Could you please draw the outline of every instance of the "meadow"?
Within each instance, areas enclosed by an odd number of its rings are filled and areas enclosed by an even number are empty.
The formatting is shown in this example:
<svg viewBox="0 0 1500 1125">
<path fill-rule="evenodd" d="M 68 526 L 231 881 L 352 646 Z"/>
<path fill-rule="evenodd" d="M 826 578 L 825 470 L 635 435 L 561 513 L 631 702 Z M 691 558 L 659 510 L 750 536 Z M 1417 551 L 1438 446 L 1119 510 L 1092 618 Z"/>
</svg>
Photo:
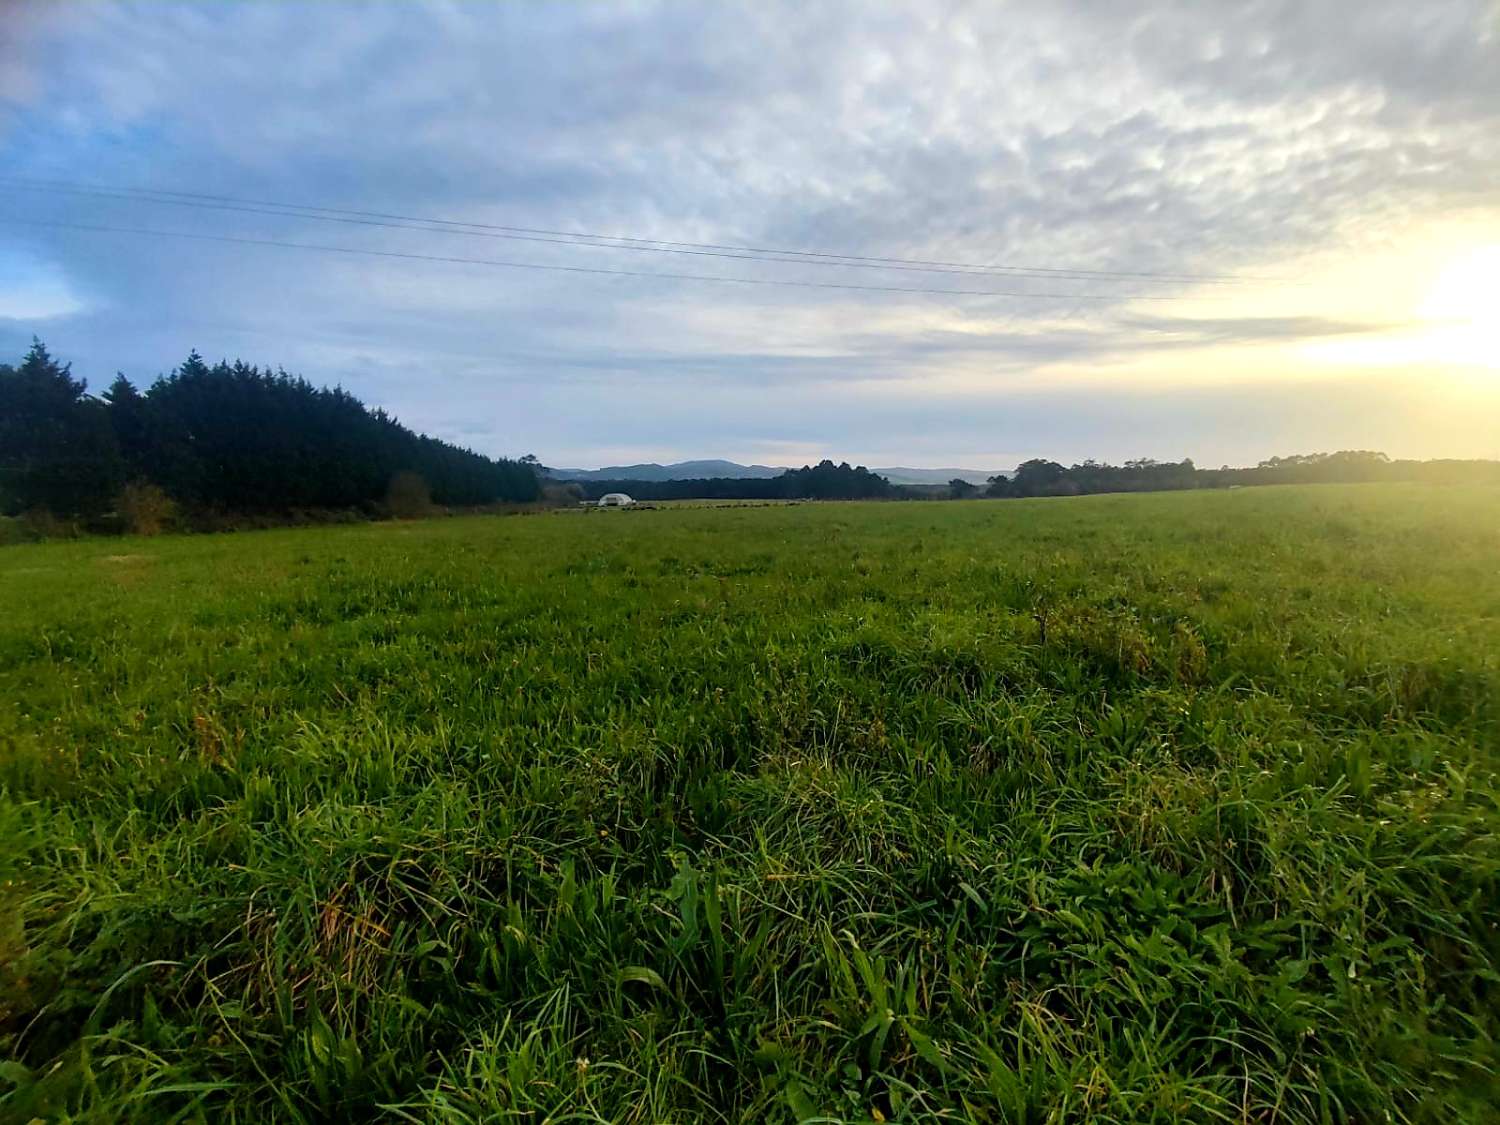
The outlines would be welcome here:
<svg viewBox="0 0 1500 1125">
<path fill-rule="evenodd" d="M 40 543 L 0 552 L 0 1121 L 971 1121 L 1482 1122 L 1500 1115 L 1500 489 L 1403 485 L 1325 486 L 1031 500 L 568 512 L 198 536 Z"/>
</svg>

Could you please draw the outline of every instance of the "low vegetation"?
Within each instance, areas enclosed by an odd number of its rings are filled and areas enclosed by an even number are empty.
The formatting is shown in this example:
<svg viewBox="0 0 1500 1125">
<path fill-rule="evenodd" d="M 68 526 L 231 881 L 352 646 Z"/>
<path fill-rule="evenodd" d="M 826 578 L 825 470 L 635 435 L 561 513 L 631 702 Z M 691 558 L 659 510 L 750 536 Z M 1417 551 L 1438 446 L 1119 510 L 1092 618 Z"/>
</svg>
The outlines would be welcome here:
<svg viewBox="0 0 1500 1125">
<path fill-rule="evenodd" d="M 7 548 L 0 557 L 0 1052 L 0 1118 L 99 1121 L 1179 1121 L 1490 1121 L 1497 1101 L 1500 946 L 1500 492 L 1391 485 L 1258 489 L 988 503 L 803 505 L 392 523 L 235 535 L 59 542 Z"/>
</svg>

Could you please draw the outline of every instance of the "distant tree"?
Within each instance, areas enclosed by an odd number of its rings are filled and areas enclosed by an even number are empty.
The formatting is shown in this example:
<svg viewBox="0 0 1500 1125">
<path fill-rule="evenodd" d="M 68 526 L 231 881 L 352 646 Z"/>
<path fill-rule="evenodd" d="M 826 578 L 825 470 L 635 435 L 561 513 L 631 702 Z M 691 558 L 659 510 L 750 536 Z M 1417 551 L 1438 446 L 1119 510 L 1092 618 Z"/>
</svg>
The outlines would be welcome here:
<svg viewBox="0 0 1500 1125">
<path fill-rule="evenodd" d="M 1140 457 L 1119 466 L 1088 459 L 1069 468 L 1040 458 L 1026 463 L 1010 478 L 999 474 L 990 478 L 983 494 L 992 497 L 1033 496 L 1069 496 L 1089 493 L 1156 491 L 1319 480 L 1422 480 L 1447 482 L 1500 480 L 1500 462 L 1397 462 L 1367 450 L 1277 458 L 1258 468 L 1199 470 L 1189 458 L 1175 462 Z M 826 461 L 769 479 L 721 478 L 658 481 L 590 480 L 579 483 L 584 496 L 593 499 L 610 492 L 623 492 L 642 500 L 698 498 L 725 499 L 905 497 L 932 498 L 931 489 L 898 489 L 867 469 Z M 944 495 L 957 495 L 956 480 L 938 487 Z"/>
<path fill-rule="evenodd" d="M 1063 466 L 1057 462 L 1038 458 L 1023 462 L 1008 483 L 1008 494 L 1018 496 L 1031 496 L 1048 495 L 1057 492 L 1066 472 Z"/>
<path fill-rule="evenodd" d="M 0 504 L 11 513 L 39 507 L 59 516 L 96 514 L 109 508 L 123 479 L 121 458 L 104 404 L 88 396 L 86 381 L 72 377 L 70 365 L 59 365 L 36 338 L 19 367 L 0 366 Z"/>
<path fill-rule="evenodd" d="M 955 478 L 949 481 L 949 491 L 952 499 L 965 499 L 973 496 L 979 491 L 977 486 L 962 478 Z"/>
<path fill-rule="evenodd" d="M 1284 457 L 1273 457 L 1261 462 L 1253 469 L 1235 471 L 1242 483 L 1288 483 L 1349 482 L 1394 479 L 1404 472 L 1385 453 L 1365 450 L 1346 450 L 1330 453 L 1296 454 Z"/>
<path fill-rule="evenodd" d="M 887 479 L 871 472 L 863 466 L 851 467 L 846 461 L 836 465 L 826 458 L 817 465 L 789 471 L 772 480 L 780 484 L 783 495 L 789 498 L 849 499 L 880 498 L 891 496 L 895 492 Z"/>
<path fill-rule="evenodd" d="M 825 460 L 816 465 L 790 470 L 774 478 L 712 478 L 662 481 L 594 480 L 579 482 L 587 498 L 595 499 L 610 492 L 624 492 L 639 500 L 699 499 L 865 499 L 894 497 L 898 492 L 887 479 L 861 466 L 854 467 Z"/>
</svg>

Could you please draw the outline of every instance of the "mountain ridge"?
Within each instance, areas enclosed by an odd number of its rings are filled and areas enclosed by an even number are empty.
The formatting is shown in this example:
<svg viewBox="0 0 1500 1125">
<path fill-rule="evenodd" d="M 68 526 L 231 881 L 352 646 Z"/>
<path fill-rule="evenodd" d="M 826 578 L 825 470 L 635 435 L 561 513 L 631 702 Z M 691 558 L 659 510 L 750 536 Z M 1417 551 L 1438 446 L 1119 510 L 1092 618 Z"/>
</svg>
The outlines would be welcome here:
<svg viewBox="0 0 1500 1125">
<path fill-rule="evenodd" d="M 719 478 L 748 479 L 770 479 L 788 471 L 790 466 L 745 465 L 721 459 L 703 459 L 664 464 L 654 463 L 608 466 L 597 469 L 556 468 L 550 471 L 557 480 L 625 480 L 660 481 Z M 956 478 L 981 485 L 994 475 L 1008 475 L 1008 471 L 955 468 L 920 468 L 896 466 L 892 467 L 871 467 L 870 471 L 885 477 L 896 485 L 930 485 L 945 484 Z"/>
<path fill-rule="evenodd" d="M 655 481 L 720 478 L 751 479 L 768 479 L 782 474 L 787 468 L 758 465 L 744 465 L 720 459 L 702 459 L 667 464 L 653 463 L 607 466 L 592 470 L 559 468 L 551 470 L 553 476 L 560 480 L 632 480 Z"/>
</svg>

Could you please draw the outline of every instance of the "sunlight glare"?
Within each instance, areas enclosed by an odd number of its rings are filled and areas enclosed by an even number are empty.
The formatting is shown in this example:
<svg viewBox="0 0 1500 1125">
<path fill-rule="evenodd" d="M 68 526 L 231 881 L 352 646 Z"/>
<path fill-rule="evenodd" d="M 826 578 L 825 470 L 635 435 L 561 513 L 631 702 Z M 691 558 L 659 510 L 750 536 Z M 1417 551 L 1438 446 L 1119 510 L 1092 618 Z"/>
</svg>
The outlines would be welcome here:
<svg viewBox="0 0 1500 1125">
<path fill-rule="evenodd" d="M 1493 328 L 1500 294 L 1500 244 L 1481 247 L 1469 252 L 1453 262 L 1441 273 L 1418 312 L 1425 318 L 1440 321 L 1469 321 Z"/>
<path fill-rule="evenodd" d="M 1500 369 L 1500 296 L 1500 245 L 1487 245 L 1466 253 L 1442 272 L 1418 312 L 1423 318 L 1434 322 L 1434 327 L 1423 336 L 1434 345 L 1431 358 Z"/>
<path fill-rule="evenodd" d="M 1443 268 L 1414 312 L 1421 323 L 1409 329 L 1361 338 L 1318 342 L 1305 349 L 1307 355 L 1328 362 L 1377 366 L 1446 365 L 1500 369 L 1500 258 L 1500 244 L 1486 244 L 1464 252 Z"/>
</svg>

